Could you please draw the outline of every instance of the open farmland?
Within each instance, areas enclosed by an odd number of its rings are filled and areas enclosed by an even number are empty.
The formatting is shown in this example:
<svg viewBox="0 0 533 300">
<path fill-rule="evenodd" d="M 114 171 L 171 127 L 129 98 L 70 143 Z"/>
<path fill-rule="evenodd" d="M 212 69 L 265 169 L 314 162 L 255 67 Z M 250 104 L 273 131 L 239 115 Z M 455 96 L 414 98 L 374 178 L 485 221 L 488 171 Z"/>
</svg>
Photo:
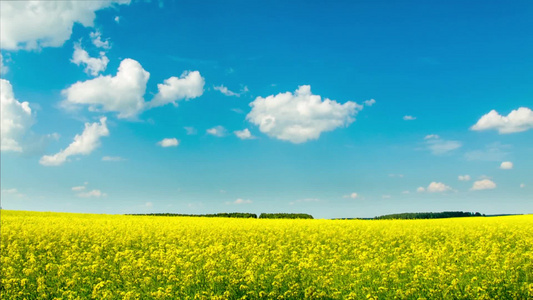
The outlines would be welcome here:
<svg viewBox="0 0 533 300">
<path fill-rule="evenodd" d="M 43 213 L 3 210 L 1 217 L 1 299 L 235 299 L 367 299 L 524 299 L 533 297 L 533 215 L 522 216 L 428 220 L 387 220 L 371 221 L 349 220 L 280 220 L 135 216 Z"/>
</svg>

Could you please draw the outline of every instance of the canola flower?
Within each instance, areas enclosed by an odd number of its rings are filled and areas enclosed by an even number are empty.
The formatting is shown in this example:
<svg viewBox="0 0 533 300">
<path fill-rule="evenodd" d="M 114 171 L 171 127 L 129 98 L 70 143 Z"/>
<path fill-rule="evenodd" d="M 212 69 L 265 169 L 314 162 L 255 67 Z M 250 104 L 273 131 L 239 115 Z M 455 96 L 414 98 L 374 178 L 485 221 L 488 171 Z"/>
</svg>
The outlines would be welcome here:
<svg viewBox="0 0 533 300">
<path fill-rule="evenodd" d="M 27 212 L 2 210 L 1 215 L 1 299 L 529 299 L 533 299 L 533 215 L 485 218 L 469 218 L 430 220 L 388 220 L 370 221 L 348 220 L 280 220 L 130 216 Z"/>
</svg>

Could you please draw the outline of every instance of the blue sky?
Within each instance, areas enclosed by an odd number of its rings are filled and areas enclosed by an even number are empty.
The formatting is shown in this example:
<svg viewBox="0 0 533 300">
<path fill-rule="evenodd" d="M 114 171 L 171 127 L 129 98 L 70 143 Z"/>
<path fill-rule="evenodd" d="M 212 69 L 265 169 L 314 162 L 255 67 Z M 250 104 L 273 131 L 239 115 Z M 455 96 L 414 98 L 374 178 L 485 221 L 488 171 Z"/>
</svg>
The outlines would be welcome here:
<svg viewBox="0 0 533 300">
<path fill-rule="evenodd" d="M 533 57 L 533 4 L 529 1 L 469 3 L 449 1 L 344 1 L 340 2 L 234 1 L 219 2 L 175 1 L 19 1 L 0 3 L 2 70 L 1 204 L 3 209 L 105 213 L 176 212 L 180 213 L 251 212 L 305 212 L 319 218 L 366 217 L 398 212 L 458 210 L 487 213 L 533 213 Z"/>
</svg>

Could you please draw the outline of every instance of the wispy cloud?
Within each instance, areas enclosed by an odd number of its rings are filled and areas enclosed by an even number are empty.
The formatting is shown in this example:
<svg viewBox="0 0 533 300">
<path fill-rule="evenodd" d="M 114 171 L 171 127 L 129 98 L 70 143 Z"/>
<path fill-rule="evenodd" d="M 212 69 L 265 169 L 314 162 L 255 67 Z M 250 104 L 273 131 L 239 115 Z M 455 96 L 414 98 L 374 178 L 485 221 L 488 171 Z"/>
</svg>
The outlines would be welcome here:
<svg viewBox="0 0 533 300">
<path fill-rule="evenodd" d="M 219 85 L 221 86 L 214 86 L 214 89 L 227 96 L 232 96 L 239 97 L 244 94 L 248 92 L 249 90 L 247 86 L 245 86 L 242 88 L 241 88 L 239 92 L 234 92 L 230 90 L 226 87 L 223 85 Z"/>
<path fill-rule="evenodd" d="M 466 152 L 464 155 L 467 160 L 471 161 L 475 160 L 486 161 L 502 161 L 510 154 L 507 150 L 511 148 L 511 145 L 507 145 L 497 142 L 487 145 L 484 149 L 480 149 Z"/>
<path fill-rule="evenodd" d="M 426 147 L 432 154 L 437 155 L 442 155 L 447 154 L 461 147 L 462 143 L 458 141 L 441 139 L 439 135 L 431 134 L 424 137 Z"/>
<path fill-rule="evenodd" d="M 226 204 L 230 205 L 234 204 L 232 205 L 235 205 L 249 204 L 253 203 L 253 201 L 248 199 L 245 199 L 239 198 L 234 201 L 230 202 L 226 202 Z"/>
</svg>

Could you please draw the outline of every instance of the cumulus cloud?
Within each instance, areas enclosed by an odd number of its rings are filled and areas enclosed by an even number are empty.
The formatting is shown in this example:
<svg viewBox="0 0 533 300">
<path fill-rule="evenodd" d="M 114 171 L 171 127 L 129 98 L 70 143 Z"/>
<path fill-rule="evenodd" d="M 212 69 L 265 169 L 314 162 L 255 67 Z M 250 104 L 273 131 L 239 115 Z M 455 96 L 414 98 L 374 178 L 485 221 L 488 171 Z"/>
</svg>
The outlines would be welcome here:
<svg viewBox="0 0 533 300">
<path fill-rule="evenodd" d="M 219 137 L 223 137 L 225 136 L 227 131 L 224 127 L 219 125 L 212 128 L 206 130 L 207 133 L 214 136 Z"/>
<path fill-rule="evenodd" d="M 247 128 L 246 129 L 238 131 L 234 131 L 235 135 L 239 138 L 244 140 L 245 139 L 253 139 L 255 138 Z"/>
<path fill-rule="evenodd" d="M 214 89 L 218 91 L 227 96 L 234 96 L 239 97 L 243 94 L 249 91 L 247 87 L 246 86 L 241 89 L 239 93 L 231 91 L 226 87 L 223 85 L 219 85 L 221 86 L 214 86 Z"/>
<path fill-rule="evenodd" d="M 53 155 L 46 155 L 41 158 L 39 162 L 45 166 L 57 166 L 62 164 L 67 161 L 70 156 L 77 155 L 88 155 L 101 145 L 100 138 L 109 135 L 109 132 L 106 123 L 106 117 L 101 117 L 100 122 L 90 123 L 85 123 L 84 131 L 80 134 L 78 134 L 74 137 L 74 141 L 65 149 Z"/>
<path fill-rule="evenodd" d="M 453 151 L 461 147 L 462 143 L 458 141 L 448 140 L 441 139 L 438 135 L 432 134 L 428 135 L 424 138 L 425 140 L 426 147 L 433 155 L 443 155 Z"/>
<path fill-rule="evenodd" d="M 80 44 L 74 44 L 74 52 L 71 61 L 77 65 L 83 64 L 86 66 L 84 70 L 88 75 L 97 76 L 101 72 L 105 71 L 106 68 L 109 61 L 104 52 L 100 52 L 100 58 L 94 58 L 89 56 L 88 52 L 81 48 Z"/>
<path fill-rule="evenodd" d="M 129 4 L 130 0 L 77 1 L 76 1 L 2 1 L 2 8 L 0 11 L 0 44 L 3 49 L 11 50 L 24 49 L 37 49 L 43 47 L 61 47 L 71 36 L 74 23 L 78 23 L 86 27 L 91 27 L 94 25 L 95 13 L 97 11 L 118 4 Z"/>
<path fill-rule="evenodd" d="M 178 140 L 175 138 L 165 138 L 156 144 L 160 145 L 158 146 L 165 147 L 177 147 L 179 144 L 179 140 Z"/>
<path fill-rule="evenodd" d="M 484 180 L 475 181 L 471 189 L 472 191 L 478 190 L 495 189 L 496 187 L 496 185 L 492 180 L 488 179 L 482 179 Z"/>
<path fill-rule="evenodd" d="M 513 168 L 513 163 L 509 161 L 505 161 L 501 163 L 500 168 L 501 169 L 508 170 Z"/>
<path fill-rule="evenodd" d="M 409 121 L 410 120 L 414 120 L 417 118 L 410 115 L 405 115 L 403 118 L 403 120 Z"/>
<path fill-rule="evenodd" d="M 417 192 L 427 192 L 425 191 L 432 193 L 445 192 L 454 190 L 449 186 L 448 186 L 441 182 L 431 182 L 428 186 L 427 188 L 421 187 L 420 186 L 417 190 Z"/>
<path fill-rule="evenodd" d="M 34 124 L 34 120 L 31 109 L 28 102 L 20 102 L 16 99 L 10 82 L 4 79 L 0 79 L 0 95 L 1 109 L 0 113 L 1 117 L 1 136 L 0 140 L 1 146 L 1 151 L 8 151 L 23 152 L 23 147 L 21 141 L 28 131 L 30 127 Z"/>
<path fill-rule="evenodd" d="M 120 22 L 120 16 L 115 16 L 114 20 L 118 25 Z"/>
<path fill-rule="evenodd" d="M 471 126 L 471 130 L 479 131 L 486 130 L 497 130 L 501 134 L 506 134 L 526 131 L 533 128 L 533 111 L 529 108 L 525 107 L 521 107 L 516 110 L 511 111 L 507 116 L 500 115 L 496 110 L 492 110 L 480 118 L 475 125 Z"/>
<path fill-rule="evenodd" d="M 132 59 L 124 59 L 120 64 L 116 76 L 100 76 L 96 78 L 82 82 L 77 82 L 61 92 L 65 98 L 64 105 L 89 105 L 90 110 L 97 111 L 100 107 L 103 111 L 110 112 L 118 112 L 118 118 L 130 118 L 135 116 L 143 110 L 144 106 L 144 96 L 146 88 L 146 84 L 150 75 L 138 62 Z"/>
<path fill-rule="evenodd" d="M 158 92 L 155 96 L 152 101 L 148 103 L 148 107 L 159 107 L 171 103 L 175 106 L 177 106 L 177 101 L 196 98 L 202 95 L 204 90 L 205 81 L 198 71 L 186 71 L 179 77 L 171 77 L 165 80 L 163 84 L 158 84 Z"/>
<path fill-rule="evenodd" d="M 95 189 L 87 192 L 78 193 L 77 196 L 80 197 L 85 198 L 89 198 L 93 197 L 95 198 L 106 197 L 107 195 L 107 194 L 102 192 L 99 190 Z"/>
<path fill-rule="evenodd" d="M 470 175 L 459 175 L 458 178 L 458 180 L 463 181 L 467 181 L 471 180 L 471 179 Z"/>
<path fill-rule="evenodd" d="M 343 104 L 338 103 L 334 100 L 326 99 L 322 100 L 321 96 L 312 94 L 310 85 L 303 85 L 298 88 L 294 94 L 289 92 L 269 96 L 265 98 L 257 97 L 250 105 L 252 108 L 250 112 L 246 117 L 250 122 L 258 126 L 260 131 L 273 138 L 292 142 L 297 144 L 312 140 L 318 139 L 321 133 L 334 130 L 339 127 L 347 126 L 355 121 L 354 117 L 362 108 L 362 106 L 350 101 Z"/>
<path fill-rule="evenodd" d="M 90 37 L 93 44 L 94 45 L 99 48 L 107 49 L 111 49 L 110 48 L 109 40 L 107 39 L 104 41 L 103 42 L 101 38 L 101 34 L 99 31 L 95 31 L 90 33 Z"/>
<path fill-rule="evenodd" d="M 71 188 L 73 192 L 74 191 L 81 191 L 86 189 L 86 187 L 84 186 L 76 186 Z"/>
</svg>

